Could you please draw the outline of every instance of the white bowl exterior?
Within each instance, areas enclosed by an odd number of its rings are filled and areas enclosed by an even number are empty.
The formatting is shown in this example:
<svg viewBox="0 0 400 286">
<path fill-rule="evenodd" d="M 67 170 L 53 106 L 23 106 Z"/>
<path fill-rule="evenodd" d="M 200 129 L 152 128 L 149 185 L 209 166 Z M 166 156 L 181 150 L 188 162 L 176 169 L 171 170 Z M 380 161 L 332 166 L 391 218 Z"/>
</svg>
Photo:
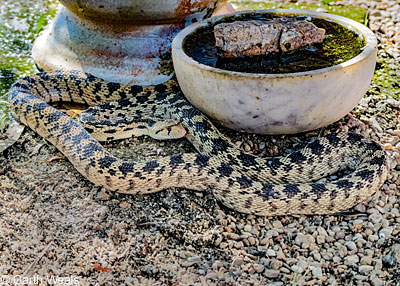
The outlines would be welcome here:
<svg viewBox="0 0 400 286">
<path fill-rule="evenodd" d="M 277 74 L 255 74 L 236 72 L 214 68 L 198 63 L 184 53 L 182 46 L 183 39 L 200 26 L 205 26 L 210 21 L 214 21 L 222 17 L 212 18 L 192 25 L 182 31 L 176 36 L 172 45 L 172 52 L 175 71 L 180 87 L 189 101 L 198 108 L 215 120 L 232 129 L 263 134 L 279 134 L 303 132 L 325 126 L 339 119 L 348 113 L 360 100 L 368 89 L 375 68 L 377 47 L 375 36 L 369 29 L 358 23 L 349 19 L 334 15 L 309 11 L 279 9 L 259 11 L 293 15 L 308 15 L 333 21 L 356 31 L 364 37 L 366 45 L 362 52 L 354 58 L 339 65 L 323 69 L 299 73 Z M 256 11 L 243 11 L 247 13 Z"/>
</svg>

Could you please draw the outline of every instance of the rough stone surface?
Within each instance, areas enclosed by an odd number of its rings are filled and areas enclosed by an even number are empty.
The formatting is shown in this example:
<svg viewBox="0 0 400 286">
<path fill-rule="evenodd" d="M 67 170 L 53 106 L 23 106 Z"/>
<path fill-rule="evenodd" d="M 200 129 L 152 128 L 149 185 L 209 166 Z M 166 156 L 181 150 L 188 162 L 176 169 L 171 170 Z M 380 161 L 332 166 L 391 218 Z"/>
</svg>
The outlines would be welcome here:
<svg viewBox="0 0 400 286">
<path fill-rule="evenodd" d="M 294 50 L 306 46 L 322 42 L 324 38 L 325 30 L 319 28 L 310 22 L 303 20 L 296 20 L 288 18 L 280 18 L 268 21 L 237 21 L 230 23 L 223 23 L 219 24 L 214 27 L 214 34 L 216 41 L 216 46 L 223 51 L 222 55 L 226 57 L 239 57 L 261 55 L 281 51 L 285 52 Z"/>
</svg>

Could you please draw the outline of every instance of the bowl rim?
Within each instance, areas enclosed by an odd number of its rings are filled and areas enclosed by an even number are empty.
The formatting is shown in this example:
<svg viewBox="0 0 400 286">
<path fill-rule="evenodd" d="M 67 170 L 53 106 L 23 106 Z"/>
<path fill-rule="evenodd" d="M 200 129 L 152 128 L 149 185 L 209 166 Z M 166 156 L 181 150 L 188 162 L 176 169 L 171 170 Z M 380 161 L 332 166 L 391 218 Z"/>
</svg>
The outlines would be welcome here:
<svg viewBox="0 0 400 286">
<path fill-rule="evenodd" d="M 345 17 L 333 14 L 301 9 L 266 9 L 262 10 L 245 10 L 208 18 L 190 25 L 178 33 L 173 40 L 172 45 L 173 62 L 178 57 L 189 65 L 196 66 L 201 69 L 220 74 L 252 78 L 280 78 L 309 76 L 326 73 L 344 68 L 353 65 L 366 59 L 373 53 L 376 55 L 377 51 L 377 39 L 374 33 L 367 27 L 360 23 Z M 195 60 L 184 52 L 183 47 L 183 41 L 187 36 L 199 28 L 220 20 L 224 18 L 244 14 L 249 14 L 251 13 L 263 13 L 278 14 L 301 16 L 311 16 L 329 20 L 348 28 L 360 35 L 365 40 L 365 45 L 360 54 L 342 63 L 328 67 L 309 71 L 288 73 L 270 74 L 241 72 L 226 70 L 209 66 L 201 63 Z"/>
</svg>

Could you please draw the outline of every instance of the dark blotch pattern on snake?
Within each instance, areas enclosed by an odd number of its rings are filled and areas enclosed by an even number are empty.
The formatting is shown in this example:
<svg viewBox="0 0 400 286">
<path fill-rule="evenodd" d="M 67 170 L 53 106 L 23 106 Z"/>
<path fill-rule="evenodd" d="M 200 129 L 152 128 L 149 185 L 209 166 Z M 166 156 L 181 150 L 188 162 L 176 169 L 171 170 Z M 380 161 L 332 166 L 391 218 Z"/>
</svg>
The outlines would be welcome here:
<svg viewBox="0 0 400 286">
<path fill-rule="evenodd" d="M 9 103 L 16 117 L 58 148 L 69 160 L 82 175 L 95 184 L 117 192 L 132 194 L 144 194 L 156 192 L 171 187 L 181 187 L 196 190 L 210 189 L 217 199 L 225 205 L 240 212 L 261 215 L 314 214 L 328 214 L 348 209 L 377 191 L 386 178 L 387 166 L 385 151 L 376 143 L 351 133 L 333 133 L 315 140 L 304 148 L 284 157 L 274 158 L 260 158 L 244 152 L 229 142 L 213 125 L 210 120 L 185 100 L 175 81 L 150 87 L 129 86 L 108 82 L 84 73 L 75 71 L 57 71 L 28 76 L 15 83 L 9 93 Z M 129 118 L 137 119 L 143 117 L 146 124 L 152 126 L 161 118 L 178 122 L 186 129 L 186 137 L 200 153 L 185 153 L 143 162 L 126 162 L 114 157 L 79 124 L 63 113 L 47 104 L 58 101 L 77 102 L 99 107 L 90 108 L 80 117 L 83 122 L 88 118 L 109 118 L 116 116 L 121 124 Z M 333 182 L 321 183 L 312 183 L 320 178 L 349 166 L 355 169 L 352 173 Z M 118 105 L 118 111 L 109 111 Z M 110 138 L 114 137 L 110 131 Z"/>
</svg>

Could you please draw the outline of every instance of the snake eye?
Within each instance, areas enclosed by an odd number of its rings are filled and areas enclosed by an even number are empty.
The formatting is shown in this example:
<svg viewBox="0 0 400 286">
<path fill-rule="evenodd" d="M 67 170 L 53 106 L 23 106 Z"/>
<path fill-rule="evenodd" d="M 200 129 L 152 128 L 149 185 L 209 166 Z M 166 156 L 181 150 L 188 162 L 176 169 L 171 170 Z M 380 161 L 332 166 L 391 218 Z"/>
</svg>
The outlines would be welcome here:
<svg viewBox="0 0 400 286">
<path fill-rule="evenodd" d="M 289 50 L 291 46 L 291 44 L 289 43 L 287 43 L 283 46 L 285 46 L 286 50 Z"/>
</svg>

